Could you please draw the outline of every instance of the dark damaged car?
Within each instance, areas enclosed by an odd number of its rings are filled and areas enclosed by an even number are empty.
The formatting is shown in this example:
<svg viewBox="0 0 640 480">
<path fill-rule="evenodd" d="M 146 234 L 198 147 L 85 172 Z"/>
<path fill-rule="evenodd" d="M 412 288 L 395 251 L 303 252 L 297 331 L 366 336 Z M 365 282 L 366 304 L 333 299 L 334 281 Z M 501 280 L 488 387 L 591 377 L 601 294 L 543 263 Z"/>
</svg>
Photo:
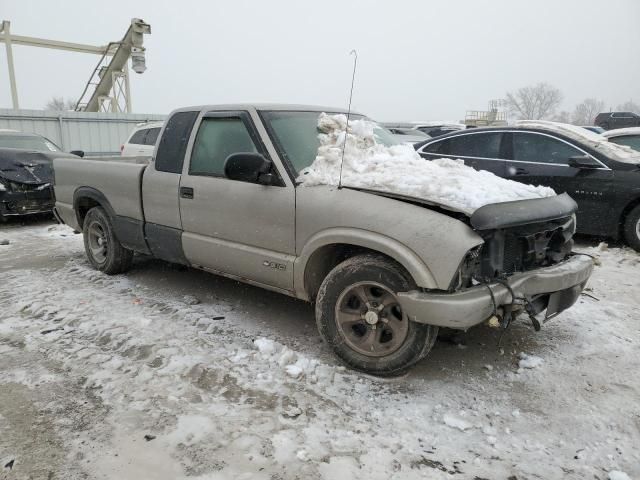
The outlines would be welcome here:
<svg viewBox="0 0 640 480">
<path fill-rule="evenodd" d="M 5 221 L 10 217 L 33 214 L 52 212 L 55 201 L 53 189 L 53 173 L 52 162 L 54 157 L 77 157 L 71 154 L 65 153 L 51 141 L 39 135 L 8 131 L 0 131 L 0 222 Z"/>
</svg>

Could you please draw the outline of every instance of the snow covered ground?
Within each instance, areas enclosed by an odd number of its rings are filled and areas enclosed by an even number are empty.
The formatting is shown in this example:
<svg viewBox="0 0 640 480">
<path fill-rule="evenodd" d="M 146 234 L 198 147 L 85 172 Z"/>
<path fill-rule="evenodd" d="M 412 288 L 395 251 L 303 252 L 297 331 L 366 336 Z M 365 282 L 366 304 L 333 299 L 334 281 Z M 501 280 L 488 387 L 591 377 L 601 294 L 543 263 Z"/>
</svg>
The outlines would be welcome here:
<svg viewBox="0 0 640 480">
<path fill-rule="evenodd" d="M 548 323 L 537 333 L 524 322 L 515 323 L 498 344 L 499 333 L 481 326 L 465 336 L 465 345 L 439 342 L 430 355 L 405 377 L 384 381 L 343 369 L 323 345 L 316 332 L 312 309 L 302 302 L 200 272 L 138 257 L 133 272 L 110 278 L 91 269 L 84 257 L 81 237 L 46 221 L 0 228 L 0 267 L 0 479 L 46 478 L 137 479 L 415 479 L 575 479 L 640 478 L 640 299 L 638 295 L 640 256 L 627 248 L 599 249 L 586 243 L 577 249 L 600 257 L 587 293 L 574 308 Z"/>
</svg>

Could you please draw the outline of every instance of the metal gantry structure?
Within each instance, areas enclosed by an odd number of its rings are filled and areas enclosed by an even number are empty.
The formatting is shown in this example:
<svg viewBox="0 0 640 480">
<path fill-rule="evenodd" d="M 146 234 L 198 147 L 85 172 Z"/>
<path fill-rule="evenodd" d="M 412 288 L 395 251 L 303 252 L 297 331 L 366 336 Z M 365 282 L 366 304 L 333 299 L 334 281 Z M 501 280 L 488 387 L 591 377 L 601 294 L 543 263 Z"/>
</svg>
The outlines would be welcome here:
<svg viewBox="0 0 640 480">
<path fill-rule="evenodd" d="M 98 46 L 16 35 L 10 33 L 10 21 L 3 21 L 0 27 L 0 42 L 5 43 L 12 103 L 14 109 L 19 109 L 18 92 L 13 59 L 13 45 L 24 45 L 100 55 L 100 58 L 75 106 L 75 111 L 100 112 L 132 112 L 129 78 L 128 60 L 131 59 L 131 68 L 137 73 L 143 73 L 146 69 L 145 49 L 143 45 L 144 35 L 151 33 L 150 25 L 137 18 L 133 18 L 123 38 L 119 41 L 111 42 L 104 46 Z"/>
</svg>

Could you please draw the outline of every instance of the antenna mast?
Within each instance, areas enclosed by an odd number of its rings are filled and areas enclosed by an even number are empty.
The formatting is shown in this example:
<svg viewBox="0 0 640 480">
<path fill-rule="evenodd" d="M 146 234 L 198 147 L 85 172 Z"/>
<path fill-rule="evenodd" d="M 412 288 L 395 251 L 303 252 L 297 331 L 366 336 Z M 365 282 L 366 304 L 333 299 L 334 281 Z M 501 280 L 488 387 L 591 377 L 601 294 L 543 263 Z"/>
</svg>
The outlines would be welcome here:
<svg viewBox="0 0 640 480">
<path fill-rule="evenodd" d="M 342 178 L 342 174 L 345 150 L 348 132 L 352 99 L 354 86 L 355 76 L 357 64 L 357 59 L 358 57 L 357 52 L 355 49 L 350 52 L 350 55 L 354 54 L 354 60 L 352 78 L 350 94 L 349 98 L 347 118 L 345 130 L 345 135 L 342 147 L 341 159 L 339 177 L 338 189 L 342 188 L 341 182 Z"/>
</svg>

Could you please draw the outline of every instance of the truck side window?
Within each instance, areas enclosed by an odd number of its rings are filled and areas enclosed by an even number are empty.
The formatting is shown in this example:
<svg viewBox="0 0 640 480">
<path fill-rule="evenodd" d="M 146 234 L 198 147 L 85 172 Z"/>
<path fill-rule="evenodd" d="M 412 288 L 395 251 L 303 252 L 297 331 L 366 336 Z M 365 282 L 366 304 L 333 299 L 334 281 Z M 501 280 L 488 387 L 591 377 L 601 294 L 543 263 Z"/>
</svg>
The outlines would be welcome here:
<svg viewBox="0 0 640 480">
<path fill-rule="evenodd" d="M 198 111 L 176 112 L 167 122 L 166 126 L 160 140 L 155 160 L 155 169 L 158 171 L 181 174 L 183 165 L 185 153 L 192 129 L 199 112 Z"/>
<path fill-rule="evenodd" d="M 224 176 L 224 165 L 228 156 L 235 153 L 258 152 L 258 151 L 243 120 L 237 117 L 213 117 L 204 118 L 198 131 L 194 145 L 189 168 L 189 174 L 196 175 Z"/>
</svg>

